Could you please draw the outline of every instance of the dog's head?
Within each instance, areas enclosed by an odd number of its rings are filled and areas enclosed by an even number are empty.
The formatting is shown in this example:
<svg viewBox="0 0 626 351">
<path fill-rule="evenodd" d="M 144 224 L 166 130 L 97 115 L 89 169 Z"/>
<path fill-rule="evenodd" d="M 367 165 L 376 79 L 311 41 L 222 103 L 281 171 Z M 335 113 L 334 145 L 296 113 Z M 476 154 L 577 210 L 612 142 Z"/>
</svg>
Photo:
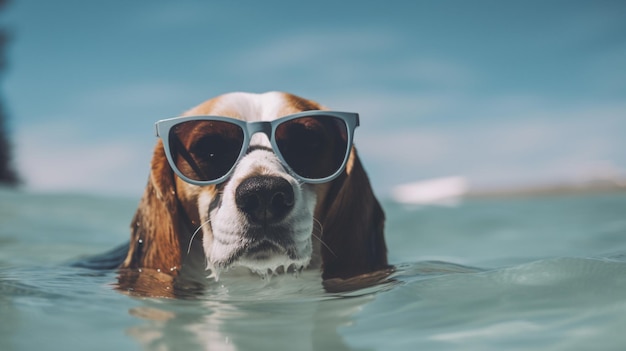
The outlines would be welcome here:
<svg viewBox="0 0 626 351">
<path fill-rule="evenodd" d="M 292 121 L 287 116 L 308 116 L 307 111 L 320 111 L 325 109 L 316 103 L 290 94 L 273 92 L 264 94 L 232 93 L 212 99 L 188 111 L 184 116 L 222 116 L 225 120 L 194 120 L 190 123 L 180 123 L 184 118 L 170 120 L 167 133 L 155 148 L 149 182 L 131 226 L 132 233 L 130 250 L 122 268 L 152 268 L 175 275 L 192 264 L 189 256 L 200 255 L 214 275 L 232 267 L 243 266 L 261 274 L 320 266 L 324 278 L 345 278 L 387 267 L 386 250 L 383 234 L 384 216 L 346 130 L 339 133 L 328 133 L 334 121 L 321 118 L 299 118 Z M 267 123 L 255 123 L 253 129 L 246 129 L 249 122 L 269 122 L 280 120 L 280 127 Z M 198 243 L 195 251 L 188 251 L 193 242 Z"/>
</svg>

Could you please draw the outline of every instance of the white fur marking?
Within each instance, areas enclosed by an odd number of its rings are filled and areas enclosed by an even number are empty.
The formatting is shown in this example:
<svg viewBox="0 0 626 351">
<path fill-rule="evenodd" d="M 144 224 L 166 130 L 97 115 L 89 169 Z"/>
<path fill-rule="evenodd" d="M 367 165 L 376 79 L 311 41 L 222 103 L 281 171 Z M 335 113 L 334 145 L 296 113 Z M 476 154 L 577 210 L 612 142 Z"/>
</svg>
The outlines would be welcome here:
<svg viewBox="0 0 626 351">
<path fill-rule="evenodd" d="M 237 92 L 223 95 L 218 100 L 220 106 L 225 104 L 230 110 L 234 109 L 242 120 L 251 121 L 271 121 L 280 117 L 279 112 L 287 103 L 284 93 L 276 92 L 269 92 L 262 94 L 256 94 Z"/>
<path fill-rule="evenodd" d="M 208 193 L 202 192 L 198 200 L 199 215 L 202 222 L 210 221 L 211 225 L 203 226 L 203 245 L 207 259 L 207 269 L 211 271 L 210 277 L 217 279 L 222 271 L 231 267 L 243 266 L 263 276 L 276 273 L 282 266 L 285 273 L 291 266 L 297 271 L 307 266 L 311 260 L 312 250 L 313 215 L 316 202 L 316 195 L 311 186 L 300 184 L 287 173 L 275 154 L 264 150 L 256 150 L 244 156 L 237 165 L 232 176 L 222 191 L 221 206 L 208 213 L 212 197 Z M 237 208 L 235 197 L 237 186 L 253 174 L 276 176 L 284 178 L 294 187 L 294 208 L 281 225 L 289 229 L 297 257 L 293 259 L 284 254 L 274 254 L 263 260 L 254 260 L 245 256 L 237 257 L 235 262 L 230 262 L 234 254 L 250 245 L 250 239 L 243 234 L 249 227 L 246 217 Z M 288 103 L 283 92 L 270 92 L 264 94 L 234 93 L 223 95 L 217 100 L 218 108 L 224 108 L 246 121 L 271 121 L 281 117 L 280 112 Z M 250 144 L 271 147 L 268 138 L 261 134 L 254 134 Z"/>
</svg>

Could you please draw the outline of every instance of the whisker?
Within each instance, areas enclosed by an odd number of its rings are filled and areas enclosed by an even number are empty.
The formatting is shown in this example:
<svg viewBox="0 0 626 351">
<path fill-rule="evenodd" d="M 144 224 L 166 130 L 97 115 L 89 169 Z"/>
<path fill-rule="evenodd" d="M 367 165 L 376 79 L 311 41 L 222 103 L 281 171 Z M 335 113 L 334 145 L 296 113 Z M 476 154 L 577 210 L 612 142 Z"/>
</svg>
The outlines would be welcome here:
<svg viewBox="0 0 626 351">
<path fill-rule="evenodd" d="M 313 232 L 310 234 L 319 241 L 333 256 L 337 257 L 337 256 L 333 251 L 321 238 L 323 234 L 324 229 L 322 223 L 317 219 L 313 217 L 314 224 L 317 224 L 319 227 L 319 234 L 321 235 L 317 236 L 314 232 L 315 232 L 315 225 L 313 229 Z"/>
<path fill-rule="evenodd" d="M 198 232 L 202 229 L 202 227 L 210 223 L 212 221 L 209 219 L 200 225 L 194 232 L 191 237 L 188 248 L 187 254 L 191 253 L 190 252 L 193 241 Z"/>
</svg>

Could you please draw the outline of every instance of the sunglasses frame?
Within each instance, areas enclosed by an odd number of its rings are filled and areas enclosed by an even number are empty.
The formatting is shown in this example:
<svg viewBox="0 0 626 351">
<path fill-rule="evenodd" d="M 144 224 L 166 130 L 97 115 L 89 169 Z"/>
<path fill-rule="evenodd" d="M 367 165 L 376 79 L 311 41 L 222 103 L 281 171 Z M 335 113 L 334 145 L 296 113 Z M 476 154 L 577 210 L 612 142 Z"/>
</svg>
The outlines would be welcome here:
<svg viewBox="0 0 626 351">
<path fill-rule="evenodd" d="M 344 170 L 351 152 L 353 141 L 354 132 L 359 123 L 359 113 L 319 110 L 312 110 L 285 116 L 272 121 L 254 121 L 250 122 L 230 117 L 207 115 L 177 117 L 160 120 L 155 123 L 155 133 L 162 141 L 166 156 L 170 166 L 181 179 L 191 184 L 200 186 L 218 184 L 227 180 L 233 173 L 238 163 L 247 152 L 252 136 L 257 133 L 264 133 L 270 141 L 273 151 L 290 175 L 299 180 L 306 183 L 316 184 L 328 182 L 339 176 Z M 169 135 L 172 128 L 177 125 L 188 121 L 213 121 L 226 122 L 235 125 L 242 129 L 244 140 L 239 155 L 227 173 L 217 179 L 205 181 L 194 180 L 184 175 L 178 168 L 171 154 L 169 142 Z M 335 173 L 323 178 L 308 178 L 301 176 L 290 167 L 279 150 L 275 137 L 276 128 L 283 123 L 299 118 L 322 116 L 338 118 L 346 124 L 347 139 L 345 155 L 341 165 Z"/>
</svg>

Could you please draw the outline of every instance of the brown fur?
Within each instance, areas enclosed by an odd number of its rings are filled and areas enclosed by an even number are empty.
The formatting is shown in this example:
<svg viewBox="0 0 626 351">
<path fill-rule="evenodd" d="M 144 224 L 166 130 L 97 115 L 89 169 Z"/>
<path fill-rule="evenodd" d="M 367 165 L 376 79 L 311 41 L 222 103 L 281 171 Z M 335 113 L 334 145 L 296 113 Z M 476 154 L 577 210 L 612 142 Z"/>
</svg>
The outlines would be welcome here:
<svg viewBox="0 0 626 351">
<path fill-rule="evenodd" d="M 150 268 L 160 270 L 164 272 L 175 272 L 181 267 L 181 249 L 179 239 L 181 221 L 179 204 L 174 179 L 174 174 L 167 162 L 161 142 L 159 142 L 155 150 L 151 164 L 150 178 L 131 225 L 131 239 L 129 253 L 121 268 Z"/>
<path fill-rule="evenodd" d="M 384 237 L 384 213 L 372 190 L 367 176 L 358 157 L 355 149 L 353 148 L 350 161 L 343 175 L 332 183 L 320 216 L 324 229 L 322 239 L 328 247 L 322 247 L 323 279 L 339 278 L 343 279 L 387 268 L 387 252 Z"/>
<path fill-rule="evenodd" d="M 323 279 L 339 278 L 344 279 L 388 268 L 384 235 L 384 213 L 371 188 L 370 183 L 356 152 L 353 147 L 347 167 L 342 175 L 330 183 L 317 185 L 318 201 L 315 215 L 323 224 L 321 252 Z M 184 262 L 180 254 L 188 249 L 180 247 L 187 238 L 181 238 L 182 230 L 197 227 L 199 221 L 196 208 L 197 200 L 194 194 L 185 192 L 185 184 L 175 176 L 166 159 L 160 140 L 154 150 L 149 181 L 132 223 L 130 249 L 126 258 L 120 268 L 128 273 L 120 277 L 120 286 L 132 286 L 146 279 L 152 283 L 167 280 L 142 278 L 137 269 L 144 269 L 157 274 L 166 274 L 175 278 Z M 284 115 L 312 109 L 322 109 L 318 104 L 286 93 L 287 105 L 279 112 Z M 213 114 L 228 115 L 227 106 L 221 106 L 218 98 L 210 100 L 187 112 L 186 115 Z"/>
</svg>

